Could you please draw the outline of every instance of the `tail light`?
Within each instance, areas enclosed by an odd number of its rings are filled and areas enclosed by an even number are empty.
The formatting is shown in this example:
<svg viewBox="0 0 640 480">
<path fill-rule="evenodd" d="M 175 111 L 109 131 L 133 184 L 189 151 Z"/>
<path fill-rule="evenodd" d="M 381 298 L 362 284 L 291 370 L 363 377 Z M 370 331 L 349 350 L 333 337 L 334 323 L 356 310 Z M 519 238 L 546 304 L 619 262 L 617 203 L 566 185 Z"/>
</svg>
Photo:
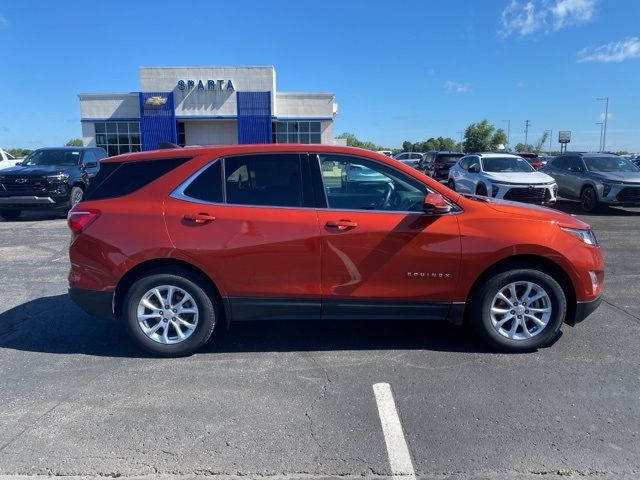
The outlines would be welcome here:
<svg viewBox="0 0 640 480">
<path fill-rule="evenodd" d="M 68 225 L 72 232 L 77 235 L 81 234 L 84 230 L 100 216 L 101 212 L 97 209 L 83 208 L 85 209 L 71 210 L 69 213 L 67 219 Z"/>
</svg>

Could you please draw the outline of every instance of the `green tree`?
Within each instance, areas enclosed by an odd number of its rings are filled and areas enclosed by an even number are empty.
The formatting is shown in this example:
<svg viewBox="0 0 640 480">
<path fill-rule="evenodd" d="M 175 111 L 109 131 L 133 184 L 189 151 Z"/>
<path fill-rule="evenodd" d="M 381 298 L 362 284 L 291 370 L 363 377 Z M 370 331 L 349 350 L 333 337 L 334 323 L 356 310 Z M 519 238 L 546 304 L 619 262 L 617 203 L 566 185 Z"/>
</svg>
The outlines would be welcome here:
<svg viewBox="0 0 640 480">
<path fill-rule="evenodd" d="M 471 124 L 466 128 L 464 136 L 464 152 L 479 152 L 491 150 L 491 142 L 496 128 L 485 119 L 477 123 Z"/>
<path fill-rule="evenodd" d="M 78 138 L 73 138 L 75 139 L 70 139 L 66 144 L 66 146 L 83 146 L 83 142 L 82 139 Z"/>
<path fill-rule="evenodd" d="M 31 153 L 33 150 L 29 149 L 19 148 L 10 148 L 6 150 L 9 154 L 17 158 L 22 157 L 24 157 Z"/>
<path fill-rule="evenodd" d="M 530 144 L 518 143 L 515 147 L 515 151 L 518 152 L 533 152 L 534 150 L 534 146 Z"/>
<path fill-rule="evenodd" d="M 413 151 L 413 146 L 412 142 L 406 140 L 402 143 L 402 147 L 403 151 Z"/>
<path fill-rule="evenodd" d="M 346 139 L 348 146 L 356 147 L 375 151 L 382 150 L 389 150 L 388 148 L 382 147 L 377 145 L 372 142 L 368 141 L 362 141 L 357 138 L 354 134 L 345 132 L 341 134 L 336 138 Z"/>
<path fill-rule="evenodd" d="M 500 128 L 496 130 L 491 139 L 491 150 L 497 150 L 501 146 L 504 148 L 507 144 L 507 137 L 506 132 Z"/>
</svg>

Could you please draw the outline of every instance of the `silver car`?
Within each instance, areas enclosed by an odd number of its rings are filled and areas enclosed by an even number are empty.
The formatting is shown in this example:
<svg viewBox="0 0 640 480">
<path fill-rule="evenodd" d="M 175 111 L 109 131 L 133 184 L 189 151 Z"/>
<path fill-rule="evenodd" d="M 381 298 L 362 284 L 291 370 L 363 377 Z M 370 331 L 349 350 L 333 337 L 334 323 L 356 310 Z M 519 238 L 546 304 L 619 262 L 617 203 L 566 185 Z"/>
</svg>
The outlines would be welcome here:
<svg viewBox="0 0 640 480">
<path fill-rule="evenodd" d="M 614 206 L 640 206 L 640 169 L 629 160 L 612 154 L 594 153 L 568 153 L 556 157 L 547 163 L 540 171 L 549 175 L 557 181 L 559 196 L 571 199 L 579 199 L 584 210 L 590 212 L 595 211 L 599 206 L 604 204 Z"/>
</svg>

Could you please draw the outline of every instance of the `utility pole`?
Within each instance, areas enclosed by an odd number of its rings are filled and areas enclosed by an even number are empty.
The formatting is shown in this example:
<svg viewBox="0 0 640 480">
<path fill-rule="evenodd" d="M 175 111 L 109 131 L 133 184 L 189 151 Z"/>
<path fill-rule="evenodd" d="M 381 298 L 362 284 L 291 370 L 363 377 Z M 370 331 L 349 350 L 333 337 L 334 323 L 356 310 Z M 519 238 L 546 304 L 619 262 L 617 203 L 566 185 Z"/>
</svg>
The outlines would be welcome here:
<svg viewBox="0 0 640 480">
<path fill-rule="evenodd" d="M 605 151 L 606 149 L 605 143 L 606 143 L 607 122 L 608 120 L 608 109 L 609 97 L 598 97 L 595 99 L 599 100 L 603 100 L 606 102 L 605 105 L 604 124 L 602 137 L 601 148 L 601 152 Z"/>
<path fill-rule="evenodd" d="M 599 125 L 600 125 L 600 137 L 599 148 L 599 152 L 601 152 L 604 150 L 602 145 L 603 139 L 603 129 L 604 123 L 602 122 L 597 122 L 594 124 Z"/>
<path fill-rule="evenodd" d="M 460 148 L 460 152 L 463 153 L 463 137 L 464 131 L 458 131 L 457 133 L 461 134 L 460 135 L 460 144 L 459 142 Z"/>
<path fill-rule="evenodd" d="M 528 130 L 531 122 L 528 120 L 526 120 L 525 123 L 525 143 L 524 141 L 525 148 L 527 148 L 528 142 Z"/>
<path fill-rule="evenodd" d="M 507 150 L 510 150 L 510 119 L 508 120 L 503 120 L 503 122 L 507 122 Z"/>
</svg>

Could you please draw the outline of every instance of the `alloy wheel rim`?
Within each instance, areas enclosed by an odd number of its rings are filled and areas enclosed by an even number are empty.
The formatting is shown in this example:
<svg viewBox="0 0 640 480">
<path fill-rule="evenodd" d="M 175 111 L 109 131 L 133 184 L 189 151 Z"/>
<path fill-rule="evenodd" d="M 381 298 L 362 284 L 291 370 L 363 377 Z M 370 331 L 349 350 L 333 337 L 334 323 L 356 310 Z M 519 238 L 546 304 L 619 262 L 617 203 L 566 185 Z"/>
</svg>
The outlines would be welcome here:
<svg viewBox="0 0 640 480">
<path fill-rule="evenodd" d="M 194 299 L 185 289 L 172 285 L 161 285 L 148 290 L 142 297 L 137 308 L 137 319 L 139 327 L 146 336 L 157 343 L 168 345 L 180 343 L 188 339 L 197 328 L 199 316 L 199 309 Z"/>
<path fill-rule="evenodd" d="M 526 340 L 540 334 L 547 327 L 552 315 L 552 306 L 549 294 L 540 286 L 530 281 L 519 281 L 510 283 L 499 290 L 492 300 L 489 313 L 493 328 L 502 336 L 511 340 L 520 341 Z"/>
<path fill-rule="evenodd" d="M 78 191 L 80 192 L 76 192 L 75 197 L 74 195 L 73 203 L 76 204 L 80 202 L 81 200 L 83 195 L 82 191 Z"/>
</svg>

